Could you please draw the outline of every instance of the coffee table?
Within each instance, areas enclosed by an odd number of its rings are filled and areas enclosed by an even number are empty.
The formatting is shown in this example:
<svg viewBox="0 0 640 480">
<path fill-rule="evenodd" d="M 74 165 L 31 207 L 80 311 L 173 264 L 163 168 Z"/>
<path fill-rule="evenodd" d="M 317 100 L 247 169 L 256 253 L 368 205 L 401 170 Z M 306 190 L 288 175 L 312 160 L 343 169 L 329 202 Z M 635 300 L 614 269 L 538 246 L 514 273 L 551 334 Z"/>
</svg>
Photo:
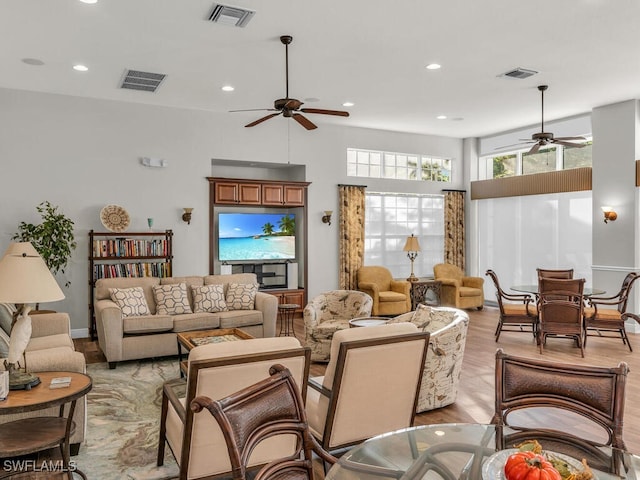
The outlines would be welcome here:
<svg viewBox="0 0 640 480">
<path fill-rule="evenodd" d="M 14 390 L 10 392 L 6 400 L 0 403 L 0 415 L 30 412 L 57 406 L 61 407 L 59 416 L 28 417 L 3 424 L 0 430 L 0 458 L 11 458 L 44 451 L 61 445 L 62 459 L 62 471 L 67 472 L 70 479 L 74 472 L 86 478 L 82 472 L 76 469 L 73 473 L 70 464 L 70 449 L 69 440 L 75 424 L 72 419 L 75 409 L 77 400 L 87 394 L 92 389 L 92 379 L 87 375 L 75 372 L 58 371 L 54 372 L 36 372 L 42 383 L 33 387 L 29 390 Z M 69 377 L 71 381 L 68 387 L 49 389 L 52 378 Z M 65 418 L 65 404 L 69 405 Z"/>
<path fill-rule="evenodd" d="M 249 339 L 253 339 L 254 337 L 240 329 L 236 328 L 230 328 L 226 329 L 214 329 L 189 331 L 177 333 L 178 357 L 180 364 L 180 371 L 181 377 L 185 375 L 187 370 L 187 362 L 182 360 L 183 352 L 183 348 L 188 352 L 195 347 L 208 344 Z"/>
</svg>

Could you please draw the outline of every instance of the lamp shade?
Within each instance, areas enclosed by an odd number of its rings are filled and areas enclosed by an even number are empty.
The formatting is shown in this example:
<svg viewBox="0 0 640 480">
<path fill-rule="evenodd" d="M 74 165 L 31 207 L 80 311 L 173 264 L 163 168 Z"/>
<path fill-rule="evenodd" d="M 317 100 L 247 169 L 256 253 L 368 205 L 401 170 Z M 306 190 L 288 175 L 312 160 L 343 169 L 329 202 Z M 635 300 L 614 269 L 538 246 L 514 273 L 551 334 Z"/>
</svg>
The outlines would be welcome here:
<svg viewBox="0 0 640 480">
<path fill-rule="evenodd" d="M 28 304 L 57 301 L 65 298 L 64 294 L 42 258 L 30 242 L 17 242 L 11 244 L 0 261 L 0 303 Z"/>
<path fill-rule="evenodd" d="M 420 244 L 419 246 L 418 238 L 411 234 L 411 236 L 407 237 L 407 239 L 403 249 L 403 251 L 408 252 L 417 252 L 421 251 Z"/>
</svg>

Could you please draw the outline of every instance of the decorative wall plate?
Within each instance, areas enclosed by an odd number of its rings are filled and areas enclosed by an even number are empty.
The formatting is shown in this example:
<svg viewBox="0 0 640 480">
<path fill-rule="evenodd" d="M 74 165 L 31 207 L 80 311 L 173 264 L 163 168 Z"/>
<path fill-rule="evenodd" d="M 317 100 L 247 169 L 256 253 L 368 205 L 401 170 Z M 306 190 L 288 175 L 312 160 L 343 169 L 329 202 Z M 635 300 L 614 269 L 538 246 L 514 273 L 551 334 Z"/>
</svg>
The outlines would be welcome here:
<svg viewBox="0 0 640 480">
<path fill-rule="evenodd" d="M 130 217 L 125 209 L 117 205 L 108 205 L 103 207 L 100 213 L 100 220 L 104 227 L 109 231 L 118 233 L 123 232 L 130 226 Z"/>
</svg>

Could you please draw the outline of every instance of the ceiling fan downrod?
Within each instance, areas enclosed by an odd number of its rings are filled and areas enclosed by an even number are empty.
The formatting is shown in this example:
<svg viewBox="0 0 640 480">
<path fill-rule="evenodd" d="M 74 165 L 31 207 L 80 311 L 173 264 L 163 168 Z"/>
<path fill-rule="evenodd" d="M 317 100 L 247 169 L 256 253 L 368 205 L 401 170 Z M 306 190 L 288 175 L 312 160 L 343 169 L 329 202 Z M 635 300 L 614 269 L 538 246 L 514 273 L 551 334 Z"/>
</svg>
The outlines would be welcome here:
<svg viewBox="0 0 640 480">
<path fill-rule="evenodd" d="M 288 63 L 288 47 L 292 40 L 292 36 L 288 35 L 284 35 L 280 37 L 281 44 L 282 42 L 285 46 L 285 69 L 286 89 L 286 93 L 285 98 L 288 99 L 289 97 L 289 86 Z"/>
<path fill-rule="evenodd" d="M 546 85 L 542 85 L 538 86 L 538 89 L 541 93 L 541 110 L 542 114 L 541 119 L 541 132 L 545 132 L 544 127 L 544 91 L 547 90 L 548 86 Z"/>
</svg>

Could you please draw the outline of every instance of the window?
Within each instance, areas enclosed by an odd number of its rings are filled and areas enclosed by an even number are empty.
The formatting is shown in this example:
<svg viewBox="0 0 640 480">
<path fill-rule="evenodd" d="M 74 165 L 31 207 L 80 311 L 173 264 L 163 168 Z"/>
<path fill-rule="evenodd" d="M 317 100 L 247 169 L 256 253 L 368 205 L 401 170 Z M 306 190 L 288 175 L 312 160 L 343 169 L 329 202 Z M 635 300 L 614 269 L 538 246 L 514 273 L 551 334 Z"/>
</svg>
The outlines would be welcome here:
<svg viewBox="0 0 640 480">
<path fill-rule="evenodd" d="M 421 181 L 451 182 L 451 159 L 434 157 L 423 155 L 352 149 L 347 149 L 347 176 L 382 178 Z"/>
<path fill-rule="evenodd" d="M 410 273 L 410 262 L 403 248 L 407 237 L 413 233 L 419 240 L 421 250 L 414 262 L 414 272 L 417 277 L 432 275 L 434 264 L 443 262 L 444 254 L 444 195 L 428 195 L 367 192 L 365 202 L 365 265 L 382 265 L 389 269 L 395 278 L 407 278 Z"/>
<path fill-rule="evenodd" d="M 590 140 L 581 147 L 566 147 L 557 144 L 551 147 L 540 149 L 537 153 L 528 154 L 528 148 L 495 156 L 488 156 L 481 158 L 481 165 L 485 166 L 484 172 L 486 179 L 510 177 L 517 175 L 524 175 L 592 166 L 592 141 Z"/>
</svg>

